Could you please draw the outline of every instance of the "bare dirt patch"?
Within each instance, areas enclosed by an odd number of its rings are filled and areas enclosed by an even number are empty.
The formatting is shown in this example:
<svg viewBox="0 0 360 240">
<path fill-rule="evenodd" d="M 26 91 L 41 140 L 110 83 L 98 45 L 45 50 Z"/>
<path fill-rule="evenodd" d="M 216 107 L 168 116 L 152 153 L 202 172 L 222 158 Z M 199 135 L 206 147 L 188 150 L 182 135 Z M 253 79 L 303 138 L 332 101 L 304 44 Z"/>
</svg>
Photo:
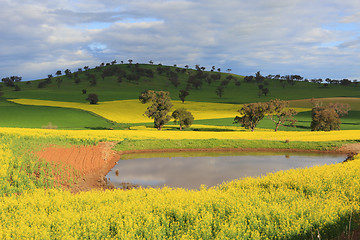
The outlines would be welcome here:
<svg viewBox="0 0 360 240">
<path fill-rule="evenodd" d="M 36 153 L 37 157 L 44 159 L 49 162 L 58 163 L 65 167 L 70 167 L 78 171 L 81 177 L 77 179 L 77 183 L 70 186 L 62 186 L 69 189 L 74 192 L 85 191 L 95 188 L 105 188 L 104 176 L 115 166 L 121 155 L 111 149 L 117 143 L 111 142 L 103 142 L 95 146 L 75 146 L 70 148 L 58 147 L 48 147 Z"/>
<path fill-rule="evenodd" d="M 347 144 L 342 146 L 339 150 L 347 153 L 351 153 L 356 154 L 360 153 L 360 143 L 353 143 L 351 144 Z"/>
</svg>

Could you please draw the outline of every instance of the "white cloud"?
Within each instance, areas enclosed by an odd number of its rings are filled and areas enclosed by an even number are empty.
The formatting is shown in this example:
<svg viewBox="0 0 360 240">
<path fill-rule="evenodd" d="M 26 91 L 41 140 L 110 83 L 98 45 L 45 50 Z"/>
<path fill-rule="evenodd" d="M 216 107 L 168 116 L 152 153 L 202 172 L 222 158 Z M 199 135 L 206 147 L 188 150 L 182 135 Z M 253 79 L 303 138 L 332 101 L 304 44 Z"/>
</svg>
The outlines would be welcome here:
<svg viewBox="0 0 360 240">
<path fill-rule="evenodd" d="M 121 0 L 100 1 L 96 0 L 65 0 L 53 1 L 33 0 L 28 2 L 13 0 L 3 2 L 0 11 L 0 62 L 0 77 L 11 75 L 21 75 L 26 79 L 45 76 L 55 69 L 64 69 L 78 66 L 97 64 L 115 59 L 125 61 L 131 57 L 136 62 L 158 61 L 166 64 L 215 66 L 224 69 L 230 68 L 237 74 L 252 74 L 257 71 L 285 74 L 297 73 L 307 77 L 322 77 L 345 78 L 353 76 L 360 76 L 360 69 L 354 64 L 360 60 L 359 50 L 360 38 L 357 28 L 348 24 L 360 24 L 360 3 L 350 0 L 337 1 L 263 0 L 250 1 L 240 0 L 196 0 L 156 0 L 152 1 L 142 0 L 133 1 Z"/>
</svg>

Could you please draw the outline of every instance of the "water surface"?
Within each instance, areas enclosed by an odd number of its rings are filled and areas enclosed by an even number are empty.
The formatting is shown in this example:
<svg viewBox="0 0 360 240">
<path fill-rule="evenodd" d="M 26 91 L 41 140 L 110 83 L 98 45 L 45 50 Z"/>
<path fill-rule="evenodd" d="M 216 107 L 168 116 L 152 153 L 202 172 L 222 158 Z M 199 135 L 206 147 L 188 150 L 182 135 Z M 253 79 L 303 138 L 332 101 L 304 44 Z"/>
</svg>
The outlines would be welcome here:
<svg viewBox="0 0 360 240">
<path fill-rule="evenodd" d="M 120 186 L 120 184 L 126 182 L 140 185 L 144 187 L 161 187 L 165 185 L 171 187 L 179 187 L 189 189 L 198 189 L 202 184 L 210 187 L 229 181 L 240 178 L 262 176 L 272 172 L 289 169 L 311 167 L 317 165 L 332 164 L 341 162 L 345 160 L 346 156 L 334 154 L 314 153 L 249 152 L 176 152 L 174 153 L 153 153 L 133 154 L 123 155 L 114 168 L 110 171 L 106 177 L 116 186 Z"/>
</svg>

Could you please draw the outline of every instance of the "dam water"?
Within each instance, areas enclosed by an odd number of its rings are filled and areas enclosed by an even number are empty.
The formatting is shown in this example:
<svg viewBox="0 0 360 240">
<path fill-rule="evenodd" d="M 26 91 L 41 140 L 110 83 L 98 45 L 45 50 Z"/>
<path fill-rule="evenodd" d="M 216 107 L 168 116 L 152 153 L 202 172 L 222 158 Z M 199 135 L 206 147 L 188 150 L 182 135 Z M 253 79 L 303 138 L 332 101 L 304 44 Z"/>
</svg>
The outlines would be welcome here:
<svg viewBox="0 0 360 240">
<path fill-rule="evenodd" d="M 129 183 L 139 185 L 143 187 L 179 187 L 189 189 L 198 189 L 202 185 L 209 187 L 215 186 L 224 182 L 246 177 L 257 177 L 283 170 L 312 167 L 317 165 L 332 164 L 340 163 L 346 159 L 346 155 L 317 153 L 261 152 L 173 152 L 169 153 L 148 153 L 123 155 L 114 168 L 105 176 L 117 187 L 123 186 L 123 183 Z"/>
</svg>

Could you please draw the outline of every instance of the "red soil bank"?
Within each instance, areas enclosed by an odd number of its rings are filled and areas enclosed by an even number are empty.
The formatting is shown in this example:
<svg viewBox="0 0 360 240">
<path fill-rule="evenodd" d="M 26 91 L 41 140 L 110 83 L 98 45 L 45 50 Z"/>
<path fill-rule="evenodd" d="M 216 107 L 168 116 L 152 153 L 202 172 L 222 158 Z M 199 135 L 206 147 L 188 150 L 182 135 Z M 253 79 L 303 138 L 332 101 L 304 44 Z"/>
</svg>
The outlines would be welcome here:
<svg viewBox="0 0 360 240">
<path fill-rule="evenodd" d="M 78 171 L 81 177 L 78 179 L 78 183 L 68 187 L 75 192 L 85 190 L 89 190 L 93 188 L 99 188 L 104 187 L 104 176 L 113 168 L 115 164 L 120 158 L 119 154 L 111 149 L 115 143 L 102 142 L 95 146 L 75 146 L 70 148 L 58 147 L 48 147 L 36 153 L 38 157 L 49 162 L 58 163 L 65 167 L 70 167 Z"/>
</svg>

